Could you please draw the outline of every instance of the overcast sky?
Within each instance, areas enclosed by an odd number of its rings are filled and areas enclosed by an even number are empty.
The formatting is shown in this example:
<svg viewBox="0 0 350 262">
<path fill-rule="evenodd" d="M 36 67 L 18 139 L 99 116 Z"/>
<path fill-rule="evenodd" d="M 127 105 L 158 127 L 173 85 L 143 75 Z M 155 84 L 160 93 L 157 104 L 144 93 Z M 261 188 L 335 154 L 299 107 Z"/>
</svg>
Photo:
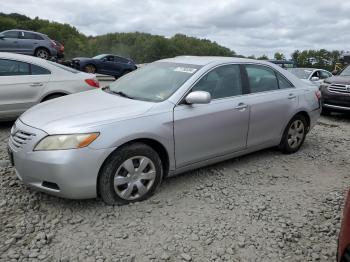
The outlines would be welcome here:
<svg viewBox="0 0 350 262">
<path fill-rule="evenodd" d="M 5 13 L 16 12 L 32 17 L 38 16 L 42 18 L 73 25 L 86 35 L 97 35 L 112 32 L 132 32 L 137 31 L 168 36 L 180 33 L 212 40 L 233 50 L 240 54 L 247 55 L 253 54 L 258 56 L 264 54 L 271 56 L 276 52 L 283 52 L 288 56 L 296 49 L 318 49 L 322 48 L 344 50 L 350 50 L 350 1 L 346 0 L 216 0 L 105 0 L 88 0 L 84 1 L 72 0 L 0 0 L 0 11 Z"/>
</svg>

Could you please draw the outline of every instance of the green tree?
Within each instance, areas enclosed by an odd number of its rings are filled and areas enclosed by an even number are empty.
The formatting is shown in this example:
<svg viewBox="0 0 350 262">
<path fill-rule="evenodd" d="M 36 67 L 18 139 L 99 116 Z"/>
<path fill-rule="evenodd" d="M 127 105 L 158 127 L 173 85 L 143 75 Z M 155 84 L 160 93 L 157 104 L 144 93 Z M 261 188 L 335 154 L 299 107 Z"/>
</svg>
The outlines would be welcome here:
<svg viewBox="0 0 350 262">
<path fill-rule="evenodd" d="M 277 60 L 286 60 L 286 59 L 283 53 L 277 52 L 274 54 L 274 59 Z"/>
<path fill-rule="evenodd" d="M 260 60 L 269 60 L 268 56 L 264 54 L 256 59 Z"/>
</svg>

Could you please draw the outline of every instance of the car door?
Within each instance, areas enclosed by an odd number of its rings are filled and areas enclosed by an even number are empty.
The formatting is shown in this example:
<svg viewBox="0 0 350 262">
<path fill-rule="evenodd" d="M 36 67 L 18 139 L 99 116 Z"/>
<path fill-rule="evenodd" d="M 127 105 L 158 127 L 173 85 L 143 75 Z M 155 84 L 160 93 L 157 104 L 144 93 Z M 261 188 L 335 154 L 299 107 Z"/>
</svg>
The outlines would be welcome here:
<svg viewBox="0 0 350 262">
<path fill-rule="evenodd" d="M 19 51 L 17 52 L 24 54 L 30 54 L 30 55 L 34 54 L 34 50 L 38 45 L 38 41 L 36 38 L 35 34 L 29 32 L 21 31 L 19 33 L 18 46 L 19 44 Z"/>
<path fill-rule="evenodd" d="M 5 118 L 17 116 L 35 104 L 39 102 L 43 90 L 46 86 L 50 78 L 50 71 L 44 68 L 24 62 L 13 60 L 0 58 L 0 118 Z"/>
<path fill-rule="evenodd" d="M 248 148 L 265 145 L 271 146 L 279 143 L 281 136 L 286 125 L 292 117 L 298 106 L 298 91 L 282 74 L 267 66 L 255 64 L 248 64 L 244 66 L 250 94 L 247 97 L 247 103 L 250 107 L 250 118 L 247 145 Z"/>
<path fill-rule="evenodd" d="M 104 73 L 110 75 L 116 75 L 115 73 L 116 69 L 115 67 L 114 56 L 110 55 L 108 55 L 102 59 L 101 66 L 101 73 Z"/>
<path fill-rule="evenodd" d="M 18 52 L 18 38 L 19 32 L 15 30 L 10 30 L 12 31 L 6 31 L 1 34 L 0 41 L 0 51 L 3 52 Z"/>
<path fill-rule="evenodd" d="M 174 109 L 174 133 L 176 164 L 177 168 L 233 152 L 245 149 L 248 128 L 249 116 L 249 109 L 246 104 L 241 76 L 241 70 L 239 65 L 222 65 L 212 70 L 206 74 L 192 87 L 191 91 L 208 91 L 211 95 L 212 99 L 209 104 L 197 104 L 189 105 L 183 102 L 177 105 Z"/>
</svg>

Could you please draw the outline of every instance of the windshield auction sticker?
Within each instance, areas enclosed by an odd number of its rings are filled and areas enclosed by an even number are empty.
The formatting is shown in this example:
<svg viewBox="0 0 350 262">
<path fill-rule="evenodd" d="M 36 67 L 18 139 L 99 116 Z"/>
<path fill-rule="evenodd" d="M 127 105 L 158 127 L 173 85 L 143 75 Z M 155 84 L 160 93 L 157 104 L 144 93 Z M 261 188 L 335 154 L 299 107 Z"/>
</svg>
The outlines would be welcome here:
<svg viewBox="0 0 350 262">
<path fill-rule="evenodd" d="M 174 70 L 174 71 L 179 72 L 187 73 L 192 74 L 198 70 L 194 68 L 182 67 L 176 67 Z"/>
</svg>

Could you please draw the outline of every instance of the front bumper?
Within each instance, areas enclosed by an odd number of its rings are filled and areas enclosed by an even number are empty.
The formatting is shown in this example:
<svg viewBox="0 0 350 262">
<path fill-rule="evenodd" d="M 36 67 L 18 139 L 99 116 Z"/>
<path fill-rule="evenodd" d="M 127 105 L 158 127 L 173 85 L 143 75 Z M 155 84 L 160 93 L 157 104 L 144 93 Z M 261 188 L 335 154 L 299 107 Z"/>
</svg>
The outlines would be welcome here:
<svg viewBox="0 0 350 262">
<path fill-rule="evenodd" d="M 30 127 L 18 120 L 16 123 L 16 127 L 13 131 L 8 145 L 13 154 L 14 166 L 16 173 L 19 178 L 23 183 L 40 191 L 48 193 L 57 196 L 72 199 L 80 199 L 93 198 L 97 196 L 97 179 L 99 171 L 104 161 L 114 149 L 104 149 L 96 150 L 88 147 L 80 149 L 68 150 L 46 151 L 32 151 L 36 144 L 47 134 L 41 130 Z M 19 130 L 34 135 L 24 143 L 20 148 L 14 139 L 14 133 Z"/>
<path fill-rule="evenodd" d="M 322 96 L 322 106 L 325 108 L 337 111 L 350 111 L 350 94 L 343 94 L 332 92 L 329 91 L 327 87 L 323 87 L 321 88 Z"/>
</svg>

